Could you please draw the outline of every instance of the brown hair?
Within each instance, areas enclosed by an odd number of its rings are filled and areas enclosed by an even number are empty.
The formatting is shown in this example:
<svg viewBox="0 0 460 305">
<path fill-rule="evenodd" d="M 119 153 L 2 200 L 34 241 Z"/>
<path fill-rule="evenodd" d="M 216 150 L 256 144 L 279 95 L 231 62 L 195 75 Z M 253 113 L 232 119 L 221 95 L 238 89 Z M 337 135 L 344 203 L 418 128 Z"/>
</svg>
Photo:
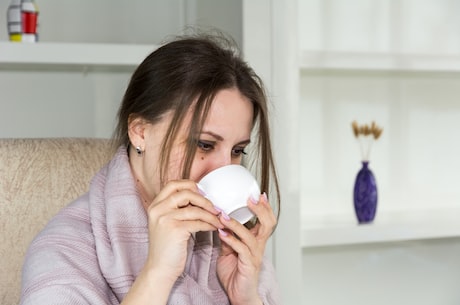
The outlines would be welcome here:
<svg viewBox="0 0 460 305">
<path fill-rule="evenodd" d="M 124 96 L 118 114 L 118 123 L 114 136 L 114 141 L 117 147 L 121 145 L 129 147 L 128 120 L 139 117 L 152 124 L 160 121 L 163 115 L 172 110 L 173 116 L 164 141 L 160 161 L 160 180 L 163 184 L 167 179 L 169 157 L 180 127 L 188 110 L 195 106 L 189 129 L 189 133 L 185 151 L 181 176 L 185 179 L 189 177 L 197 146 L 195 136 L 200 133 L 210 107 L 217 92 L 223 89 L 237 88 L 242 94 L 252 102 L 254 109 L 254 126 L 252 136 L 257 148 L 250 152 L 244 161 L 247 166 L 255 170 L 262 190 L 270 194 L 270 189 L 274 188 L 276 192 L 278 217 L 280 209 L 280 194 L 270 141 L 269 121 L 266 95 L 262 81 L 240 56 L 235 43 L 224 35 L 199 35 L 180 37 L 162 46 L 146 57 L 133 74 Z"/>
</svg>

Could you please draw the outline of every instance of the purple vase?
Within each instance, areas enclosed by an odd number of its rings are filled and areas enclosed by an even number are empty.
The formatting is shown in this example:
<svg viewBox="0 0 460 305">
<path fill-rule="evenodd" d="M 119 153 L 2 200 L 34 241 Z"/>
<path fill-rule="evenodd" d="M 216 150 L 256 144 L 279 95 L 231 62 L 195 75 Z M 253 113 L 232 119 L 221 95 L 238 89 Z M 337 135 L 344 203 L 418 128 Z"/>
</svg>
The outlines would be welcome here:
<svg viewBox="0 0 460 305">
<path fill-rule="evenodd" d="M 354 187 L 354 206 L 356 215 L 359 223 L 369 223 L 373 221 L 376 213 L 378 195 L 377 197 L 377 190 L 376 181 L 374 176 L 372 172 L 368 167 L 368 161 L 362 161 L 362 168 L 358 173 L 356 179 Z"/>
</svg>

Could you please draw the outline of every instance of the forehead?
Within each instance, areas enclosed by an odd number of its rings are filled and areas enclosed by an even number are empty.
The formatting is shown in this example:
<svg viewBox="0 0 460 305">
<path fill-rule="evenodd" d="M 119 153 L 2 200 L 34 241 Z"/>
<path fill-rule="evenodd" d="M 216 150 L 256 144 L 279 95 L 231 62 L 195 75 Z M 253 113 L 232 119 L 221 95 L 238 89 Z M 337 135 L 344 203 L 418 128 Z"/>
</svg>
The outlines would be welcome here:
<svg viewBox="0 0 460 305">
<path fill-rule="evenodd" d="M 238 134 L 242 137 L 247 137 L 251 132 L 253 125 L 253 118 L 254 108 L 253 104 L 248 98 L 241 94 L 237 88 L 225 89 L 218 91 L 211 102 L 210 107 L 204 122 L 202 122 L 202 130 L 220 134 L 223 136 L 232 132 L 233 135 Z M 176 125 L 179 138 L 185 139 L 191 131 L 192 119 L 195 113 L 195 108 L 197 100 L 196 99 L 189 109 L 187 109 L 181 122 L 174 122 L 175 111 L 172 110 L 163 115 L 162 119 L 154 126 L 163 132 L 164 136 L 168 137 L 165 131 L 173 125 Z M 196 116 L 199 120 L 201 116 Z"/>
<path fill-rule="evenodd" d="M 203 129 L 211 127 L 223 131 L 229 128 L 231 128 L 247 132 L 251 130 L 253 125 L 253 113 L 254 111 L 252 102 L 246 97 L 241 94 L 239 90 L 235 89 L 226 89 L 218 92 L 215 97 L 212 103 L 207 117 L 204 123 Z"/>
</svg>

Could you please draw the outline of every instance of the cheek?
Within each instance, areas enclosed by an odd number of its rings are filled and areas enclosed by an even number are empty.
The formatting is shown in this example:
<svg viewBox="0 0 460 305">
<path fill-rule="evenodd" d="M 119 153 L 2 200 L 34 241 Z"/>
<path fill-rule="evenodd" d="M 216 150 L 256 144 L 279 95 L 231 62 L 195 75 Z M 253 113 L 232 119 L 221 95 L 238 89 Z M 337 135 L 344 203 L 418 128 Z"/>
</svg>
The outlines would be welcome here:
<svg viewBox="0 0 460 305">
<path fill-rule="evenodd" d="M 214 169 L 212 163 L 212 159 L 208 157 L 210 156 L 206 156 L 199 154 L 198 153 L 195 157 L 194 161 L 193 161 L 190 173 L 190 180 L 197 182 L 208 173 Z"/>
</svg>

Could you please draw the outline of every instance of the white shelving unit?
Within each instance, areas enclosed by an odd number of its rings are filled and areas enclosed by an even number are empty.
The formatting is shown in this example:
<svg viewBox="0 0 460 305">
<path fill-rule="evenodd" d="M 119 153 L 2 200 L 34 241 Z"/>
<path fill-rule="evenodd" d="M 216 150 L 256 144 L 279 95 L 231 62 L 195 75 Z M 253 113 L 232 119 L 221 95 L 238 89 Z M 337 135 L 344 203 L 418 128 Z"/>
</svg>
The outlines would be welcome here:
<svg viewBox="0 0 460 305">
<path fill-rule="evenodd" d="M 300 68 L 304 71 L 344 70 L 377 72 L 381 71 L 396 72 L 413 72 L 417 73 L 432 72 L 460 72 L 460 56 L 456 55 L 434 55 L 412 54 L 380 53 L 358 52 L 338 52 L 316 51 L 302 51 L 300 57 Z"/>
<path fill-rule="evenodd" d="M 418 304 L 458 304 L 460 295 L 454 285 L 458 282 L 460 233 L 460 173 L 460 142 L 457 135 L 460 128 L 460 57 L 459 24 L 451 13 L 458 10 L 458 4 L 448 0 L 432 1 L 361 0 L 356 2 L 332 1 L 297 1 L 298 12 L 290 17 L 297 18 L 296 49 L 297 62 L 296 79 L 286 79 L 284 84 L 293 91 L 298 87 L 299 98 L 288 99 L 284 95 L 279 106 L 297 110 L 297 115 L 286 124 L 283 136 L 289 139 L 283 144 L 292 154 L 297 167 L 290 168 L 290 174 L 299 180 L 298 184 L 289 184 L 290 190 L 300 192 L 300 244 L 302 255 L 302 290 L 305 303 L 328 305 L 339 304 L 368 304 L 379 305 L 395 303 Z M 359 169 L 359 147 L 355 146 L 350 123 L 354 120 L 365 123 L 373 119 L 384 128 L 383 136 L 372 149 L 371 162 L 379 189 L 379 200 L 376 218 L 372 224 L 359 225 L 354 214 L 352 194 L 354 177 Z M 292 121 L 301 122 L 297 132 L 290 126 Z M 282 166 L 288 167 L 291 162 L 287 157 Z M 300 149 L 292 149 L 291 142 L 299 145 Z M 293 37 L 293 33 L 286 31 L 284 36 Z"/>
<path fill-rule="evenodd" d="M 114 44 L 78 43 L 49 43 L 43 42 L 31 44 L 6 42 L 0 42 L 0 69 L 4 70 L 18 68 L 43 68 L 62 67 L 69 68 L 74 67 L 111 68 L 124 68 L 133 69 L 150 53 L 157 47 L 152 45 Z"/>
<path fill-rule="evenodd" d="M 120 98 L 131 74 L 147 55 L 153 51 L 158 46 L 135 44 L 41 42 L 32 44 L 7 42 L 0 42 L 0 76 L 3 82 L 2 97 L 4 114 L 9 113 L 13 114 L 3 118 L 3 136 L 23 137 L 25 133 L 28 137 L 65 136 L 110 137 Z M 21 81 L 29 90 L 19 91 L 12 89 Z M 40 124 L 40 128 L 34 129 L 28 128 L 29 124 L 35 125 Z M 85 125 L 75 129 L 82 120 L 89 122 Z M 49 86 L 53 86 L 53 90 L 41 90 Z M 10 130 L 7 126 L 17 126 Z M 15 99 L 15 103 L 7 102 Z"/>
<path fill-rule="evenodd" d="M 378 211 L 376 219 L 372 224 L 358 225 L 354 215 L 347 214 L 315 215 L 302 219 L 301 238 L 301 244 L 304 249 L 316 247 L 339 246 L 388 242 L 398 242 L 416 240 L 438 239 L 456 237 L 460 237 L 460 208 L 444 208 L 416 209 L 396 211 Z M 414 75 L 456 74 L 460 73 L 460 56 L 448 55 L 397 54 L 385 53 L 346 52 L 309 51 L 303 51 L 300 55 L 300 71 L 308 74 L 313 73 L 341 72 L 346 73 L 362 72 L 375 73 L 410 73 Z"/>
<path fill-rule="evenodd" d="M 403 211 L 379 213 L 374 222 L 369 224 L 358 224 L 353 218 L 348 215 L 330 215 L 323 217 L 317 216 L 310 219 L 304 219 L 302 228 L 301 243 L 303 248 L 350 245 L 359 244 L 364 244 L 388 242 L 398 242 L 405 241 L 460 237 L 460 209 L 432 209 L 434 210 Z"/>
</svg>

